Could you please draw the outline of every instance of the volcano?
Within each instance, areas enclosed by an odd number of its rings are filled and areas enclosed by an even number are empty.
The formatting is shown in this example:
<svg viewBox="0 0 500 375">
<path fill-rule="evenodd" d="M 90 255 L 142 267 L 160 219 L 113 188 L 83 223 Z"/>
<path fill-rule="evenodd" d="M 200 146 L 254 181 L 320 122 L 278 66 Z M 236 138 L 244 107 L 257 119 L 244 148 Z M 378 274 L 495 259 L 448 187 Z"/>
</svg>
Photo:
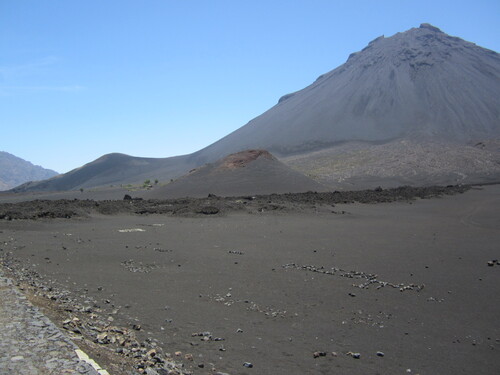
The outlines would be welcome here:
<svg viewBox="0 0 500 375">
<path fill-rule="evenodd" d="M 500 179 L 500 57 L 498 53 L 445 33 L 428 23 L 390 37 L 380 36 L 372 41 L 360 52 L 352 53 L 344 64 L 320 77 L 307 88 L 283 96 L 275 106 L 227 136 L 195 153 L 156 161 L 121 157 L 121 163 L 97 163 L 102 167 L 106 164 L 108 169 L 97 168 L 94 162 L 51 181 L 25 185 L 21 190 L 75 189 L 99 185 L 136 182 L 147 175 L 162 180 L 177 178 L 193 168 L 216 161 L 230 154 L 249 149 L 267 150 L 290 166 L 332 187 L 364 188 L 372 185 L 454 183 L 496 181 Z M 132 163 L 134 168 L 126 168 Z"/>
<path fill-rule="evenodd" d="M 334 70 L 322 75 L 311 85 L 299 91 L 283 96 L 276 105 L 246 125 L 199 152 L 199 157 L 211 158 L 250 147 L 256 147 L 266 149 L 278 156 L 315 151 L 348 141 L 384 142 L 398 138 L 429 138 L 463 143 L 473 140 L 500 136 L 500 57 L 498 53 L 449 35 L 428 23 L 388 38 L 381 36 L 373 40 L 361 51 L 350 55 L 346 63 Z"/>
<path fill-rule="evenodd" d="M 258 194 L 289 193 L 312 191 L 323 191 L 327 188 L 306 176 L 288 167 L 265 150 L 247 150 L 227 156 L 213 163 L 207 164 L 199 168 L 194 169 L 184 176 L 164 186 L 156 188 L 144 195 L 145 198 L 157 198 L 206 197 L 209 193 L 221 196 L 238 196 Z"/>
</svg>

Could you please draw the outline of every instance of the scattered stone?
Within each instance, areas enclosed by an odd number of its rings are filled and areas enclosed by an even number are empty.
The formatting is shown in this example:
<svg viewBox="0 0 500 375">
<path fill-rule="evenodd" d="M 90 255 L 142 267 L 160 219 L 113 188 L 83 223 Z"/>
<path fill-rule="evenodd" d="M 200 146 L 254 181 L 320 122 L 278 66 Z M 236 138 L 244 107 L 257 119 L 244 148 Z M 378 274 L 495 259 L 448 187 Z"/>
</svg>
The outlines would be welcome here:
<svg viewBox="0 0 500 375">
<path fill-rule="evenodd" d="M 377 351 L 376 355 L 380 357 L 384 357 L 385 355 L 383 352 L 379 351 Z"/>
<path fill-rule="evenodd" d="M 216 302 L 221 303 L 227 306 L 231 306 L 236 303 L 243 303 L 248 304 L 247 310 L 262 313 L 269 317 L 278 318 L 276 317 L 285 318 L 288 311 L 274 308 L 270 306 L 261 306 L 255 302 L 248 300 L 240 300 L 233 297 L 231 293 L 228 293 L 223 295 L 217 294 L 214 296 L 207 296 Z"/>
<path fill-rule="evenodd" d="M 360 353 L 354 352 L 348 352 L 347 355 L 351 356 L 351 357 L 356 359 L 360 359 L 361 355 Z"/>
<path fill-rule="evenodd" d="M 121 266 L 122 266 L 130 272 L 136 273 L 137 272 L 144 273 L 148 273 L 152 271 L 154 269 L 158 268 L 158 265 L 154 263 L 150 264 L 144 264 L 141 262 L 136 263 L 133 259 L 130 259 L 125 261 L 121 262 Z"/>
<path fill-rule="evenodd" d="M 97 335 L 96 342 L 100 344 L 109 344 L 110 342 L 110 340 L 108 338 L 108 334 L 105 332 Z"/>
<path fill-rule="evenodd" d="M 253 368 L 253 364 L 249 362 L 244 362 L 243 365 L 244 367 L 249 368 Z"/>
<path fill-rule="evenodd" d="M 160 252 L 164 253 L 162 252 L 171 252 L 174 250 L 168 249 L 158 248 L 154 248 L 154 251 Z"/>
<path fill-rule="evenodd" d="M 206 341 L 211 340 L 212 340 L 212 336 L 211 332 L 206 331 L 204 332 L 200 332 L 192 333 L 191 336 L 194 337 L 202 337 L 202 340 Z"/>
<path fill-rule="evenodd" d="M 322 351 L 320 352 L 321 351 L 317 351 L 313 353 L 313 357 L 316 358 L 323 357 L 327 355 L 327 353 Z"/>
<path fill-rule="evenodd" d="M 406 285 L 402 283 L 397 284 L 379 280 L 377 274 L 371 274 L 359 271 L 349 271 L 334 267 L 327 269 L 323 266 L 305 265 L 300 265 L 292 263 L 282 265 L 282 268 L 287 269 L 295 269 L 319 273 L 327 275 L 336 275 L 342 277 L 353 279 L 365 279 L 366 281 L 360 284 L 353 284 L 353 286 L 362 289 L 368 289 L 372 285 L 376 285 L 376 289 L 380 289 L 386 286 L 399 289 L 401 292 L 409 290 L 413 290 L 419 292 L 424 289 L 425 285 L 408 284 Z M 355 293 L 349 293 L 350 297 L 354 297 Z"/>
</svg>

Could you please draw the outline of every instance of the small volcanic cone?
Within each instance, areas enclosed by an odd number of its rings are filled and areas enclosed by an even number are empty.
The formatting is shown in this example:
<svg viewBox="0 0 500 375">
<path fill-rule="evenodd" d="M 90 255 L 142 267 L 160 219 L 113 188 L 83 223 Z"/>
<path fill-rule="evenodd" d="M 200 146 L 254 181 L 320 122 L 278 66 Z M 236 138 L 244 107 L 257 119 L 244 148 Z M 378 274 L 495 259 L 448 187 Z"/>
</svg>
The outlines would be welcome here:
<svg viewBox="0 0 500 375">
<path fill-rule="evenodd" d="M 233 196 L 312 191 L 324 191 L 325 187 L 301 173 L 294 170 L 282 163 L 266 150 L 245 150 L 225 157 L 212 164 L 208 164 L 190 171 L 188 174 L 167 185 L 155 189 L 147 193 L 146 198 L 202 197 L 212 194 L 223 196 Z"/>
</svg>

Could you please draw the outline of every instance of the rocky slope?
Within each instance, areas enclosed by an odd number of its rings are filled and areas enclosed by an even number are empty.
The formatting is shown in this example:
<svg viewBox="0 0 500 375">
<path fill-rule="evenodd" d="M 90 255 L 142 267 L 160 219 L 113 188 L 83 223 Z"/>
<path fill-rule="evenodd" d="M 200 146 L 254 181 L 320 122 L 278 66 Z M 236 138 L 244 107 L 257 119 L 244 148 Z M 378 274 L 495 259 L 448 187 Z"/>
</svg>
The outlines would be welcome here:
<svg viewBox="0 0 500 375">
<path fill-rule="evenodd" d="M 341 189 L 360 189 L 373 188 L 378 186 L 391 187 L 406 185 L 417 186 L 439 184 L 438 185 L 500 182 L 500 140 L 493 139 L 481 142 L 473 142 L 466 145 L 450 142 L 427 140 L 429 141 L 418 141 L 410 139 L 399 139 L 394 141 L 381 143 L 365 142 L 349 142 L 329 148 L 305 154 L 294 155 L 281 159 L 286 165 L 303 173 L 321 183 Z"/>
</svg>

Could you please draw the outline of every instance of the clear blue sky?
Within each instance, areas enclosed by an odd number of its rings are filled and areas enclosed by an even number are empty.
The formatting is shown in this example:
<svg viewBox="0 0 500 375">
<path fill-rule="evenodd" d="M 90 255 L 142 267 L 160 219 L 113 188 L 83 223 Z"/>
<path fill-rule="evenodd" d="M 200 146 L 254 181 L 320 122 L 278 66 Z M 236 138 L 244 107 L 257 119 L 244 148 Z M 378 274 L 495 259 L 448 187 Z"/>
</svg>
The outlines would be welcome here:
<svg viewBox="0 0 500 375">
<path fill-rule="evenodd" d="M 496 51 L 500 51 L 500 1 L 453 1 L 401 0 L 337 1 L 303 0 L 299 1 L 139 0 L 0 0 L 0 151 L 6 151 L 43 167 L 65 173 L 110 152 L 120 152 L 136 156 L 164 157 L 190 153 L 206 146 L 240 127 L 275 104 L 281 95 L 306 87 L 320 75 L 344 63 L 350 53 L 361 49 L 378 35 L 390 36 L 428 21 L 448 33 Z"/>
</svg>

